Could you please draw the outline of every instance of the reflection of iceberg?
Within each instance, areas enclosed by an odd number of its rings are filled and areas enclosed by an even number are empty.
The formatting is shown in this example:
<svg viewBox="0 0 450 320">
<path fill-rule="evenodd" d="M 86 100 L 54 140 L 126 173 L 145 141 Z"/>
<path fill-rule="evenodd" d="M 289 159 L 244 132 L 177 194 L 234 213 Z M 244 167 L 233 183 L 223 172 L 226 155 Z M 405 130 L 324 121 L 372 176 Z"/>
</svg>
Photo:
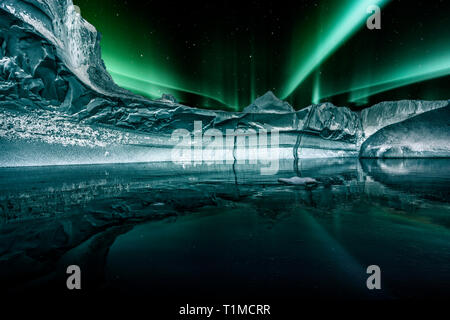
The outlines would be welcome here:
<svg viewBox="0 0 450 320">
<path fill-rule="evenodd" d="M 241 134 L 250 135 L 259 130 L 279 131 L 279 146 L 267 155 L 276 153 L 278 159 L 357 157 L 362 143 L 373 134 L 388 125 L 393 125 L 422 113 L 448 105 L 448 101 L 410 101 L 384 102 L 359 112 L 353 112 L 345 107 L 336 107 L 329 103 L 310 106 L 296 112 L 289 104 L 278 99 L 270 92 L 258 98 L 241 113 L 198 109 L 181 105 L 171 96 L 163 95 L 162 99 L 152 101 L 133 94 L 117 86 L 106 70 L 101 58 L 99 41 L 100 37 L 96 30 L 75 11 L 71 0 L 43 0 L 32 4 L 24 0 L 5 0 L 0 3 L 1 56 L 0 63 L 0 142 L 3 151 L 0 156 L 0 166 L 54 164 L 168 161 L 175 143 L 170 138 L 174 130 L 183 129 L 193 132 L 195 121 L 202 123 L 202 132 L 215 128 L 225 135 L 227 130 L 239 130 Z M 239 157 L 243 148 L 254 149 L 261 146 L 260 141 L 249 138 L 246 146 L 231 138 L 231 147 L 220 151 L 224 159 Z M 417 152 L 413 154 L 403 152 L 401 156 L 433 156 L 433 154 Z M 447 146 L 442 146 L 440 155 L 449 155 Z M 448 116 L 445 112 L 442 124 L 448 123 Z M 211 149 L 203 145 L 206 154 L 211 154 Z"/>
<path fill-rule="evenodd" d="M 256 216 L 252 223 L 246 224 L 239 220 L 240 227 L 250 227 L 253 233 L 255 225 L 280 224 L 281 229 L 287 224 L 282 222 L 292 216 L 313 219 L 314 215 L 324 218 L 326 228 L 332 219 L 331 228 L 338 230 L 349 224 L 364 231 L 371 224 L 377 226 L 387 217 L 404 220 L 410 230 L 412 221 L 425 221 L 430 225 L 450 228 L 448 209 L 449 194 L 448 189 L 450 160 L 398 159 L 379 160 L 375 159 L 307 159 L 299 161 L 298 166 L 302 173 L 320 182 L 315 189 L 278 184 L 278 179 L 288 179 L 294 175 L 293 161 L 282 161 L 277 176 L 262 176 L 258 174 L 259 168 L 251 165 L 202 165 L 185 169 L 171 163 L 115 164 L 88 166 L 7 168 L 0 168 L 0 280 L 7 287 L 51 273 L 65 275 L 56 266 L 67 266 L 67 261 L 86 263 L 97 279 L 103 279 L 94 272 L 104 272 L 105 255 L 117 236 L 128 231 L 135 225 L 144 221 L 183 216 L 192 211 L 201 212 L 210 208 L 216 213 L 239 207 L 241 218 L 250 212 L 255 212 Z M 375 220 L 374 211 L 381 207 L 389 208 Z M 210 214 L 193 214 L 192 220 Z M 419 212 L 424 208 L 429 210 L 425 214 Z"/>
<path fill-rule="evenodd" d="M 361 164 L 364 171 L 370 178 L 392 191 L 397 190 L 403 193 L 439 201 L 448 202 L 450 198 L 450 191 L 448 187 L 450 180 L 450 161 L 446 159 L 362 159 Z"/>
</svg>

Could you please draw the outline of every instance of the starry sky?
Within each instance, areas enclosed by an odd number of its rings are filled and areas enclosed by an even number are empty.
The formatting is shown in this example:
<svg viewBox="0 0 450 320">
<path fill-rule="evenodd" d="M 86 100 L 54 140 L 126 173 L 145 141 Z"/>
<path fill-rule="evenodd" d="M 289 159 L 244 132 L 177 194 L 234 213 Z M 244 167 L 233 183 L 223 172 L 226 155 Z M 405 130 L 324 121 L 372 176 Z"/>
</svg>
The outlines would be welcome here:
<svg viewBox="0 0 450 320">
<path fill-rule="evenodd" d="M 278 1 L 218 1 L 74 0 L 84 18 L 96 27 L 102 35 L 102 55 L 108 70 L 119 85 L 149 98 L 159 98 L 163 92 L 173 94 L 180 102 L 195 107 L 231 110 L 241 110 L 257 97 L 271 89 L 278 97 L 289 101 L 297 110 L 314 103 L 327 101 L 357 109 L 385 100 L 412 99 L 448 99 L 450 83 L 450 1 L 364 0 Z M 371 15 L 366 11 L 369 4 L 377 4 L 381 9 L 381 30 L 368 30 L 365 20 Z"/>
</svg>

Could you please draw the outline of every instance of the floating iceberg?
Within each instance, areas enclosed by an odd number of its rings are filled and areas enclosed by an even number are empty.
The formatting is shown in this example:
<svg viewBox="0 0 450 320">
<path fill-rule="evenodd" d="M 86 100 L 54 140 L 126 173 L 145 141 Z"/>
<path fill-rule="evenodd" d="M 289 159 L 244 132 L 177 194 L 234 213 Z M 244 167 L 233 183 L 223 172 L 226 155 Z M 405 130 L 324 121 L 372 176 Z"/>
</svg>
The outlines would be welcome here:
<svg viewBox="0 0 450 320">
<path fill-rule="evenodd" d="M 32 2 L 24 0 L 2 0 L 0 5 L 0 142 L 3 151 L 0 157 L 0 166 L 85 163 L 167 161 L 174 160 L 169 155 L 178 142 L 171 138 L 175 130 L 186 130 L 194 138 L 196 130 L 195 123 L 201 123 L 201 135 L 214 130 L 214 136 L 231 137 L 220 151 L 204 143 L 200 151 L 206 160 L 217 159 L 217 151 L 223 161 L 228 159 L 239 160 L 242 154 L 260 154 L 257 149 L 271 141 L 272 133 L 277 133 L 276 146 L 264 154 L 270 161 L 276 153 L 277 159 L 357 157 L 364 142 L 386 126 L 393 126 L 421 114 L 447 106 L 450 101 L 409 101 L 383 102 L 359 112 L 354 112 L 346 107 L 337 107 L 330 103 L 312 105 L 297 111 L 290 105 L 269 92 L 258 98 L 241 112 L 230 112 L 192 108 L 181 104 L 172 96 L 164 94 L 159 100 L 150 100 L 134 94 L 116 85 L 107 71 L 101 58 L 100 35 L 75 9 L 71 0 L 41 0 Z M 440 123 L 444 132 L 448 130 L 448 113 L 444 113 Z M 369 141 L 361 154 L 365 156 L 376 156 L 368 149 Z M 402 152 L 403 156 L 426 154 L 432 157 L 432 153 Z M 443 139 L 434 141 L 436 151 L 439 147 Z M 423 133 L 423 137 L 433 138 L 430 134 Z M 405 131 L 398 130 L 396 136 L 400 135 Z"/>
<path fill-rule="evenodd" d="M 278 181 L 285 184 L 292 185 L 298 185 L 311 186 L 316 185 L 319 183 L 313 178 L 307 177 L 303 177 L 293 176 L 295 177 L 287 178 L 279 178 Z"/>
<path fill-rule="evenodd" d="M 382 102 L 361 111 L 361 121 L 363 130 L 366 137 L 370 136 L 382 128 L 392 124 L 398 123 L 425 112 L 444 107 L 449 105 L 449 100 L 437 101 L 424 101 L 402 100 L 400 101 L 394 101 Z"/>
<path fill-rule="evenodd" d="M 388 126 L 378 131 L 364 142 L 361 148 L 361 156 L 371 158 L 393 158 L 450 157 L 450 106 L 427 112 L 399 123 Z"/>
</svg>

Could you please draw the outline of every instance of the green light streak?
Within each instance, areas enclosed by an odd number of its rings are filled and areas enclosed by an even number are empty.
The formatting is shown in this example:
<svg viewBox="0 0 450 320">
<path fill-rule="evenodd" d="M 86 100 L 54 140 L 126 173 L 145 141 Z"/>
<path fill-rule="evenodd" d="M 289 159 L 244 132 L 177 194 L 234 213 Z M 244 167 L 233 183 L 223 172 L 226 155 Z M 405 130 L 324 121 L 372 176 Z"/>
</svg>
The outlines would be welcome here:
<svg viewBox="0 0 450 320">
<path fill-rule="evenodd" d="M 350 97 L 349 102 L 362 102 L 367 101 L 367 98 L 373 95 L 393 89 L 408 85 L 449 75 L 450 73 L 450 47 L 447 48 L 443 45 L 436 45 L 436 49 L 432 51 L 438 53 L 434 57 L 424 56 L 417 57 L 413 60 L 406 60 L 403 65 L 395 68 L 387 68 L 369 76 L 365 76 L 365 79 L 360 79 L 356 82 L 360 84 L 339 90 L 330 90 L 326 92 L 323 89 L 320 96 L 319 94 L 319 99 L 327 98 L 346 93 L 350 93 Z"/>
<path fill-rule="evenodd" d="M 332 22 L 329 28 L 326 28 L 327 32 L 325 36 L 317 43 L 308 58 L 304 61 L 300 61 L 296 71 L 288 81 L 287 85 L 282 89 L 281 97 L 284 99 L 290 95 L 305 79 L 309 74 L 352 35 L 353 35 L 358 28 L 365 23 L 366 19 L 370 16 L 366 11 L 369 5 L 374 5 L 383 6 L 388 0 L 357 0 L 348 2 L 346 6 L 342 9 L 341 14 L 337 14 L 336 20 Z"/>
<path fill-rule="evenodd" d="M 138 12 L 128 10 L 129 6 L 119 1 L 113 6 L 105 6 L 101 2 L 89 0 L 74 0 L 81 8 L 83 14 L 103 35 L 101 43 L 102 55 L 108 70 L 117 84 L 136 93 L 155 99 L 166 93 L 172 94 L 187 105 L 200 107 L 239 110 L 269 88 L 283 99 L 289 98 L 298 107 L 310 103 L 316 103 L 343 94 L 337 100 L 346 98 L 351 102 L 364 103 L 371 96 L 386 91 L 450 74 L 450 44 L 447 30 L 442 28 L 444 14 L 434 21 L 397 18 L 395 23 L 400 22 L 398 30 L 389 24 L 389 10 L 399 8 L 395 3 L 384 9 L 389 0 L 357 0 L 325 1 L 316 6 L 298 8 L 299 18 L 294 27 L 289 20 L 281 25 L 282 32 L 267 42 L 257 21 L 250 25 L 250 33 L 243 39 L 236 36 L 228 37 L 223 33 L 227 31 L 226 23 L 215 30 L 207 30 L 208 41 L 203 43 L 203 36 L 185 35 L 173 37 L 166 30 L 167 25 Z M 368 6 L 373 4 L 381 6 L 382 30 L 365 30 L 365 23 L 370 14 L 366 12 Z M 422 98 L 432 90 L 436 90 L 434 96 L 444 97 L 446 84 L 435 89 L 426 84 L 426 90 L 420 90 L 414 97 Z M 398 91 L 398 98 L 403 98 L 405 91 L 409 97 L 415 94 L 407 89 Z M 268 50 L 270 44 L 281 48 L 287 44 L 287 48 L 278 53 L 274 50 Z M 378 32 L 396 32 L 394 37 L 379 37 Z M 397 91 L 387 96 L 395 98 Z M 366 40 L 375 42 L 366 46 Z M 387 18 L 384 25 L 383 20 L 385 13 Z M 350 60 L 341 63 L 344 58 Z M 416 13 L 420 19 L 421 12 Z M 185 39 L 189 45 L 184 46 Z"/>
<path fill-rule="evenodd" d="M 152 98 L 156 99 L 161 97 L 162 93 L 166 93 L 173 94 L 175 97 L 177 92 L 184 92 L 201 96 L 209 99 L 214 100 L 222 104 L 231 108 L 236 109 L 236 107 L 229 105 L 219 98 L 202 93 L 187 89 L 169 85 L 162 83 L 155 82 L 124 74 L 108 69 L 109 72 L 117 84 L 129 90 L 142 93 L 148 95 Z"/>
<path fill-rule="evenodd" d="M 236 91 L 230 90 L 225 86 L 228 79 L 224 75 L 228 70 L 229 53 L 228 47 L 220 41 L 213 42 L 208 48 L 208 52 L 199 52 L 199 56 L 194 58 L 191 64 L 199 64 L 200 58 L 204 58 L 208 61 L 204 65 L 205 71 L 198 67 L 196 75 L 189 67 L 190 72 L 185 72 L 179 52 L 171 42 L 162 25 L 154 22 L 143 19 L 142 15 L 134 16 L 132 12 L 126 9 L 127 4 L 118 2 L 113 6 L 106 6 L 99 1 L 83 0 L 74 0 L 80 7 L 84 18 L 93 24 L 102 34 L 101 46 L 103 59 L 108 70 L 117 84 L 139 94 L 153 98 L 160 98 L 162 93 L 171 93 L 181 101 L 180 97 L 187 98 L 189 94 L 197 96 L 199 103 L 203 100 L 208 107 L 215 108 L 215 101 L 217 101 L 217 107 L 223 110 L 224 106 L 236 110 L 239 102 Z M 224 59 L 217 62 L 214 58 L 222 55 Z"/>
<path fill-rule="evenodd" d="M 314 79 L 313 89 L 312 98 L 312 103 L 314 104 L 318 104 L 320 101 L 320 71 L 316 71 Z"/>
<path fill-rule="evenodd" d="M 430 61 L 426 64 L 418 65 L 412 65 L 407 69 L 400 70 L 396 75 L 387 76 L 384 80 L 379 81 L 368 86 L 364 86 L 352 89 L 349 102 L 354 102 L 373 95 L 410 84 L 441 77 L 450 74 L 450 53 L 447 58 L 440 61 Z"/>
</svg>

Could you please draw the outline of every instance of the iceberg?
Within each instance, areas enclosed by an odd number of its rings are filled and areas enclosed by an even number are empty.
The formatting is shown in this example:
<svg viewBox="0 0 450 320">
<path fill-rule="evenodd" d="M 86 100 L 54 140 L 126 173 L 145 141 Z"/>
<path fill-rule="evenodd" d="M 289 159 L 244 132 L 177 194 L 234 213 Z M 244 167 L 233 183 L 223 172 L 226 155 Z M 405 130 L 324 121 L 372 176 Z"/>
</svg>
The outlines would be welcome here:
<svg viewBox="0 0 450 320">
<path fill-rule="evenodd" d="M 415 117 L 448 106 L 449 101 L 403 101 L 382 102 L 357 113 L 344 106 L 337 107 L 330 103 L 315 104 L 296 111 L 288 102 L 279 99 L 270 91 L 259 97 L 241 112 L 231 112 L 193 108 L 179 103 L 173 96 L 164 93 L 160 99 L 150 100 L 125 90 L 114 83 L 101 57 L 100 36 L 96 29 L 77 12 L 71 0 L 3 0 L 0 4 L 0 142 L 3 151 L 0 157 L 0 166 L 132 162 L 174 161 L 171 152 L 179 143 L 172 136 L 178 129 L 190 134 L 193 142 L 197 131 L 211 138 L 198 149 L 203 160 L 247 161 L 256 154 L 263 160 L 273 160 L 275 153 L 277 159 L 338 158 L 379 155 L 365 141 L 370 139 L 370 145 L 387 136 L 381 134 L 374 138 L 370 138 L 386 128 Z M 224 138 L 223 148 L 211 142 L 219 135 Z M 440 125 L 448 124 L 448 113 L 444 113 Z M 275 143 L 266 153 L 257 149 Z M 435 151 L 444 140 L 435 140 Z M 414 156 L 417 149 L 414 153 L 403 152 L 402 156 Z M 431 156 L 445 154 L 436 152 L 425 153 Z M 396 136 L 406 132 L 398 129 Z M 431 134 L 423 133 L 424 137 L 432 138 Z M 446 132 L 448 125 L 441 129 Z"/>
<path fill-rule="evenodd" d="M 319 183 L 314 178 L 308 177 L 303 177 L 293 176 L 295 177 L 287 178 L 280 178 L 277 180 L 281 183 L 291 185 L 298 185 L 311 186 L 316 185 Z"/>
<path fill-rule="evenodd" d="M 369 137 L 376 132 L 386 126 L 403 121 L 420 114 L 436 109 L 448 106 L 449 102 L 448 100 L 436 101 L 425 101 L 403 100 L 395 101 L 382 102 L 361 111 L 361 122 L 365 137 Z"/>
<path fill-rule="evenodd" d="M 14 26 L 8 36 L 16 37 L 17 29 L 28 34 L 32 33 L 46 40 L 41 43 L 53 52 L 65 67 L 73 73 L 82 84 L 91 89 L 104 95 L 125 98 L 141 99 L 139 97 L 115 85 L 103 62 L 99 43 L 101 38 L 95 27 L 82 18 L 76 9 L 71 0 L 40 0 L 36 1 L 20 0 L 2 0 L 0 8 L 9 15 L 2 14 L 2 20 L 15 18 Z M 18 54 L 26 52 L 20 50 L 24 46 L 17 46 Z M 43 58 L 38 58 L 33 62 L 45 61 Z M 33 37 L 34 43 L 38 38 Z"/>
<path fill-rule="evenodd" d="M 372 158 L 429 158 L 450 157 L 450 132 L 449 128 L 450 122 L 450 105 L 446 107 L 423 113 L 402 122 L 390 125 L 378 131 L 363 143 L 361 149 L 361 157 Z"/>
</svg>

